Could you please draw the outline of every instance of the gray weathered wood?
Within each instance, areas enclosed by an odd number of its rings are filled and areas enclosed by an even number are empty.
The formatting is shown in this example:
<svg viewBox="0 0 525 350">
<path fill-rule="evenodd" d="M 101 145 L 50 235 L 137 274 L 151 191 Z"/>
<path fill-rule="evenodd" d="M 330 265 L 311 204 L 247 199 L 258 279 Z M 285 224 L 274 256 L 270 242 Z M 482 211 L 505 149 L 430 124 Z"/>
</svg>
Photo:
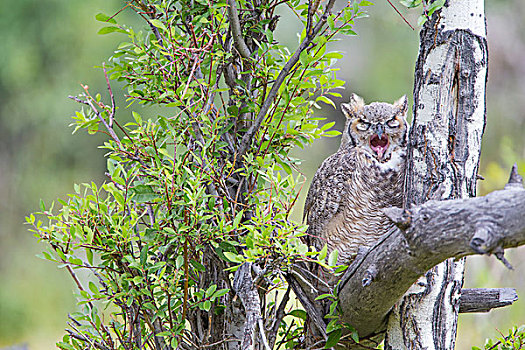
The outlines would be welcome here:
<svg viewBox="0 0 525 350">
<path fill-rule="evenodd" d="M 420 49 L 415 69 L 413 121 L 410 135 L 408 165 L 406 180 L 405 207 L 420 204 L 431 199 L 452 199 L 474 197 L 476 193 L 476 183 L 482 136 L 485 124 L 485 90 L 488 62 L 484 7 L 484 0 L 447 0 L 441 10 L 436 11 L 420 32 Z M 396 306 L 389 322 L 385 349 L 406 349 L 449 350 L 454 349 L 461 287 L 463 283 L 464 259 L 446 261 L 430 270 Z"/>
<path fill-rule="evenodd" d="M 357 329 L 361 337 L 384 331 L 387 317 L 392 307 L 414 282 L 432 267 L 449 258 L 460 258 L 468 255 L 481 254 L 501 254 L 503 249 L 525 245 L 525 189 L 511 180 L 505 189 L 493 192 L 483 197 L 440 201 L 430 201 L 414 207 L 409 211 L 398 208 L 390 208 L 385 211 L 400 229 L 385 238 L 351 266 L 343 278 L 339 291 L 339 304 L 342 311 L 342 320 L 350 324 Z M 419 280 L 418 284 L 432 283 L 427 280 Z M 366 287 L 362 286 L 364 280 L 371 281 Z"/>
<path fill-rule="evenodd" d="M 503 307 L 510 305 L 518 299 L 518 296 L 515 289 L 511 288 L 463 288 L 461 291 L 459 313 L 467 313 L 488 312 L 493 309 Z"/>
</svg>

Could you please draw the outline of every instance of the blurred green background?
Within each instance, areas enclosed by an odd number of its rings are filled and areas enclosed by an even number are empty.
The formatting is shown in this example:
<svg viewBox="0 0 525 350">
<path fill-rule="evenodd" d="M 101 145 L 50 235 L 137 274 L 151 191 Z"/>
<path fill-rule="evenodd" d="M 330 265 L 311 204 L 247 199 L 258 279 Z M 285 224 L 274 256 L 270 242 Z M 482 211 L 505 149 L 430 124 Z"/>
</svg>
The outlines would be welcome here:
<svg viewBox="0 0 525 350">
<path fill-rule="evenodd" d="M 105 162 L 102 151 L 97 148 L 104 138 L 82 134 L 71 135 L 70 118 L 78 106 L 66 97 L 80 92 L 80 83 L 89 85 L 91 91 L 104 93 L 105 81 L 98 66 L 112 53 L 114 48 L 123 37 L 117 34 L 101 36 L 96 34 L 103 25 L 93 19 L 97 13 L 114 14 L 124 5 L 119 0 L 98 0 L 82 1 L 60 0 L 35 1 L 25 0 L 1 0 L 0 5 L 0 205 L 0 348 L 25 343 L 33 350 L 54 348 L 54 344 L 63 335 L 68 313 L 75 309 L 73 286 L 66 273 L 51 263 L 35 257 L 43 248 L 23 225 L 25 215 L 37 210 L 40 197 L 47 203 L 72 191 L 74 182 L 103 181 Z M 478 186 L 481 195 L 504 186 L 511 166 L 517 160 L 521 173 L 525 174 L 525 24 L 525 4 L 522 0 L 500 1 L 487 1 L 487 19 L 489 43 L 489 82 L 487 94 L 487 126 L 484 138 L 480 173 L 487 179 Z M 360 94 L 368 102 L 378 100 L 392 101 L 404 94 L 412 95 L 414 65 L 418 51 L 418 32 L 410 29 L 385 1 L 381 0 L 369 10 L 371 17 L 358 22 L 356 28 L 359 35 L 338 42 L 331 49 L 345 51 L 345 58 L 339 65 L 339 76 L 347 81 L 344 100 L 353 92 Z M 483 314 L 460 316 L 457 349 L 469 349 L 473 345 L 483 345 L 485 337 L 493 337 L 515 325 L 525 323 L 525 301 L 521 300 L 510 307 Z M 510 272 L 492 257 L 468 258 L 466 287 L 514 287 L 525 299 L 525 248 L 508 251 L 507 256 L 516 269 Z M 309 179 L 324 158 L 337 150 L 339 139 L 319 140 L 307 150 L 297 150 L 295 154 L 304 159 L 302 170 Z M 281 19 L 277 38 L 291 46 L 297 42 L 298 21 Z M 344 124 L 340 112 L 326 108 L 318 113 L 338 122 L 339 129 Z M 119 16 L 119 21 L 141 25 L 131 11 L 125 10 Z M 402 10 L 409 21 L 415 25 L 418 14 Z M 130 113 L 122 109 L 119 118 Z M 119 105 L 123 107 L 125 102 L 120 98 Z M 284 11 L 283 18 L 290 15 Z"/>
</svg>

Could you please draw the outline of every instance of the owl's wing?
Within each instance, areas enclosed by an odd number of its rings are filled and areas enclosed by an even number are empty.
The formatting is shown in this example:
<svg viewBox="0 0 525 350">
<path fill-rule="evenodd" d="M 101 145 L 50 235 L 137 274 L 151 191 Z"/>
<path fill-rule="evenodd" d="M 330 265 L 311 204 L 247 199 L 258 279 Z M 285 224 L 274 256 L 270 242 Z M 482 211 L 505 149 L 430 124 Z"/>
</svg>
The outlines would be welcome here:
<svg viewBox="0 0 525 350">
<path fill-rule="evenodd" d="M 314 176 L 306 198 L 303 216 L 309 226 L 307 232 L 309 241 L 318 241 L 322 236 L 323 227 L 341 210 L 343 201 L 348 188 L 348 182 L 352 176 L 352 173 L 355 169 L 355 162 L 352 156 L 352 151 L 340 151 L 327 158 L 321 165 Z"/>
</svg>

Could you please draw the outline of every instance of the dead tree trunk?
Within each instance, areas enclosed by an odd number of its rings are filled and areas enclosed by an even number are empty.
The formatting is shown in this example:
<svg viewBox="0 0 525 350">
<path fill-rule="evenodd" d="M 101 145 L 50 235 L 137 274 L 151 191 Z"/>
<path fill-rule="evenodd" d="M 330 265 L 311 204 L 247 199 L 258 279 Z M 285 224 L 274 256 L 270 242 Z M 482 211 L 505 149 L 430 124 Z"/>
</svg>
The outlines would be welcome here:
<svg viewBox="0 0 525 350">
<path fill-rule="evenodd" d="M 476 184 L 482 135 L 485 124 L 485 90 L 488 60 L 484 7 L 484 0 L 449 0 L 442 9 L 436 12 L 424 26 L 420 34 L 420 51 L 415 71 L 413 120 L 410 138 L 408 167 L 406 186 L 405 209 L 432 199 L 450 199 L 474 197 L 476 193 Z M 458 261 L 448 260 L 428 271 L 406 294 L 396 306 L 389 321 L 385 349 L 454 349 L 460 298 L 463 281 L 464 259 Z"/>
</svg>

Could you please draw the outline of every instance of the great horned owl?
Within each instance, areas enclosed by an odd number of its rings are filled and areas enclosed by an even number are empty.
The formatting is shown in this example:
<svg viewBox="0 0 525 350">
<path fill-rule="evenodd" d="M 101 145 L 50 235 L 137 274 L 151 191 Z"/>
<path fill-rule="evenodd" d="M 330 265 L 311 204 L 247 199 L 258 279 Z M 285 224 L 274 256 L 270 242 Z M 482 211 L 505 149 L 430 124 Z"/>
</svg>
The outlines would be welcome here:
<svg viewBox="0 0 525 350">
<path fill-rule="evenodd" d="M 342 104 L 341 108 L 346 118 L 346 122 L 338 152 L 329 157 L 321 164 L 314 177 L 306 198 L 304 213 L 308 223 L 307 238 L 319 251 L 326 243 L 329 253 L 335 249 L 339 251 L 338 264 L 349 264 L 355 257 L 359 247 L 370 247 L 382 236 L 391 231 L 394 227 L 381 209 L 393 206 L 401 207 L 402 203 L 407 137 L 409 126 L 406 120 L 407 100 L 405 95 L 393 104 L 376 102 L 366 105 L 361 97 L 353 94 L 348 104 Z"/>
</svg>

